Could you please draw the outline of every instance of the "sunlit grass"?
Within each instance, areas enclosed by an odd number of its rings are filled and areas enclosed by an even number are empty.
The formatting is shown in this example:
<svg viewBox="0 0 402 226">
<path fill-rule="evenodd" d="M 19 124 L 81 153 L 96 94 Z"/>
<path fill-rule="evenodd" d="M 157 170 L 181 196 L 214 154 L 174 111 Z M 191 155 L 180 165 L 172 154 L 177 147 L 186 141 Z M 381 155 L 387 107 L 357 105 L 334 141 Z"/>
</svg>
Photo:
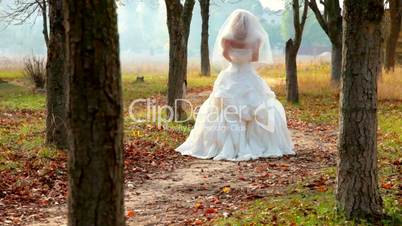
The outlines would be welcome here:
<svg viewBox="0 0 402 226">
<path fill-rule="evenodd" d="M 20 79 L 24 77 L 23 74 L 22 70 L 0 70 L 0 79 L 5 80 Z"/>
<path fill-rule="evenodd" d="M 42 93 L 34 92 L 31 88 L 27 87 L 20 86 L 16 84 L 12 83 L 0 83 L 0 109 L 14 110 L 21 109 L 39 110 L 44 109 L 45 105 L 45 95 Z"/>
<path fill-rule="evenodd" d="M 300 194 L 296 194 L 274 197 L 268 197 L 257 201 L 248 206 L 246 210 L 238 211 L 228 218 L 222 218 L 212 224 L 225 226 L 228 225 L 234 226 L 251 225 L 317 225 L 340 226 L 356 226 L 371 225 L 367 222 L 363 221 L 359 222 L 348 220 L 341 214 L 336 211 L 336 206 L 333 191 L 323 192 L 313 192 L 307 191 Z M 400 225 L 402 222 L 402 211 L 395 208 L 393 197 L 384 196 L 385 211 L 390 217 L 382 221 L 383 225 Z"/>
</svg>

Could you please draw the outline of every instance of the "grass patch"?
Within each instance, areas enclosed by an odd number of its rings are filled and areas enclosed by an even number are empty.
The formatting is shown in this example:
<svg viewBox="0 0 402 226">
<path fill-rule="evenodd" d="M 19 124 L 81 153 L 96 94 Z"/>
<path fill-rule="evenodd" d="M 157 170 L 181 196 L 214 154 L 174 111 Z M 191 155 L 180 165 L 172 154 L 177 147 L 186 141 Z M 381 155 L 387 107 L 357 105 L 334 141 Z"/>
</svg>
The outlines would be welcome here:
<svg viewBox="0 0 402 226">
<path fill-rule="evenodd" d="M 59 152 L 55 149 L 47 147 L 48 148 L 44 148 L 40 150 L 37 154 L 39 158 L 46 159 L 53 159 L 57 157 L 58 153 Z"/>
<path fill-rule="evenodd" d="M 124 101 L 127 107 L 132 101 L 138 99 L 147 98 L 156 95 L 160 95 L 165 96 L 167 93 L 167 74 L 159 73 L 151 74 L 147 74 L 143 75 L 145 82 L 136 82 L 136 74 L 132 73 L 123 75 L 123 93 Z M 196 72 L 190 72 L 188 75 L 188 88 L 198 88 L 210 86 L 216 78 L 216 76 L 204 77 L 199 76 Z"/>
<path fill-rule="evenodd" d="M 334 226 L 343 225 L 347 226 L 362 225 L 371 225 L 367 222 L 362 222 L 358 223 L 354 221 L 349 221 L 341 214 L 336 211 L 336 206 L 333 192 L 331 191 L 321 193 L 319 192 L 307 192 L 300 194 L 294 194 L 276 197 L 270 197 L 259 200 L 250 205 L 247 209 L 235 213 L 230 217 L 216 221 L 213 225 L 231 225 L 235 226 L 248 225 L 329 225 Z M 402 211 L 395 206 L 393 197 L 385 196 L 384 198 L 385 210 L 389 217 L 381 223 L 385 225 L 400 225 L 402 222 Z"/>
<path fill-rule="evenodd" d="M 45 106 L 45 95 L 41 93 L 36 93 L 32 91 L 32 89 L 25 87 L 12 83 L 6 82 L 8 83 L 0 83 L 0 110 L 19 110 L 23 109 L 36 110 L 43 110 Z"/>
<path fill-rule="evenodd" d="M 22 70 L 0 70 L 0 79 L 5 80 L 11 80 L 20 79 L 24 77 L 23 72 Z"/>
</svg>

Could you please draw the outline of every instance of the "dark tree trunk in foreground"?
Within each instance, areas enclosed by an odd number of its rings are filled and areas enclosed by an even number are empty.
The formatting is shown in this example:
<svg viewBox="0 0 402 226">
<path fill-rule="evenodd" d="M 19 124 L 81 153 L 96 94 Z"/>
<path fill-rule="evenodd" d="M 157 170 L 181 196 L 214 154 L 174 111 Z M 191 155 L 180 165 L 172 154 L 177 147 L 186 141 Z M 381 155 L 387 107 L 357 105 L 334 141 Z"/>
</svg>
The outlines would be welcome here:
<svg viewBox="0 0 402 226">
<path fill-rule="evenodd" d="M 323 15 L 318 7 L 316 0 L 309 0 L 308 4 L 314 13 L 321 27 L 330 39 L 332 46 L 331 74 L 331 80 L 336 84 L 338 84 L 340 80 L 342 63 L 342 20 L 341 9 L 340 5 L 339 0 L 325 0 L 321 1 L 324 7 Z"/>
<path fill-rule="evenodd" d="M 69 206 L 68 221 L 70 226 L 88 225 L 116 226 L 125 224 L 123 202 L 123 159 L 122 154 L 123 150 L 122 133 L 123 120 L 122 113 L 123 109 L 122 102 L 121 77 L 119 55 L 119 46 L 117 25 L 116 4 L 114 0 L 64 0 L 67 26 L 67 47 L 69 82 L 68 115 L 69 129 Z"/>
<path fill-rule="evenodd" d="M 341 94 L 341 110 L 339 144 L 339 155 L 336 196 L 339 209 L 344 211 L 348 217 L 367 218 L 375 218 L 382 215 L 382 200 L 380 196 L 378 186 L 377 163 L 377 78 L 381 70 L 381 22 L 384 10 L 383 0 L 345 0 L 344 5 L 344 34 L 343 39 L 344 47 L 343 51 L 344 61 L 342 71 Z"/>
<path fill-rule="evenodd" d="M 389 0 L 390 23 L 387 27 L 390 27 L 389 34 L 386 41 L 385 63 L 385 70 L 388 71 L 392 70 L 393 71 L 395 67 L 395 62 L 396 52 L 399 35 L 401 29 L 402 9 L 402 0 Z"/>
<path fill-rule="evenodd" d="M 306 1 L 303 7 L 302 18 L 300 18 L 300 11 L 299 13 L 300 7 L 299 0 L 292 0 L 293 21 L 295 33 L 295 37 L 293 39 L 289 39 L 286 43 L 285 52 L 286 76 L 287 101 L 294 103 L 299 102 L 298 83 L 297 78 L 297 55 L 301 44 L 304 27 L 307 17 L 308 5 Z"/>
<path fill-rule="evenodd" d="M 65 31 L 63 18 L 63 0 L 49 0 L 49 12 L 50 36 L 46 69 L 47 79 L 46 90 L 47 88 L 47 109 L 46 132 L 46 140 L 48 144 L 53 144 L 58 148 L 63 149 L 67 148 L 66 106 L 66 88 L 67 82 L 65 70 L 66 55 L 65 46 Z"/>
<path fill-rule="evenodd" d="M 209 47 L 209 18 L 210 0 L 199 0 L 201 12 L 202 20 L 202 24 L 201 45 L 201 75 L 204 76 L 210 76 L 210 68 Z"/>
<path fill-rule="evenodd" d="M 173 115 L 169 115 L 175 120 L 181 120 L 186 118 L 186 113 L 185 113 L 182 100 L 184 97 L 187 81 L 187 47 L 193 8 L 196 0 L 185 0 L 184 5 L 178 0 L 165 0 L 167 11 L 167 23 L 169 34 L 169 61 L 168 96 L 168 105 L 173 108 Z"/>
</svg>

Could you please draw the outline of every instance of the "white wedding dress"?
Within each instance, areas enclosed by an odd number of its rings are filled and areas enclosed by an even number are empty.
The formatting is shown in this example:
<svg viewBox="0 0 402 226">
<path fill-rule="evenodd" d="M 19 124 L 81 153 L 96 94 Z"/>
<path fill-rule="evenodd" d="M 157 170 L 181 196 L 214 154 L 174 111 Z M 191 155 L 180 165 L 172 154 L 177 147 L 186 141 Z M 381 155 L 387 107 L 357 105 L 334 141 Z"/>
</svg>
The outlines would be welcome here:
<svg viewBox="0 0 402 226">
<path fill-rule="evenodd" d="M 256 72 L 250 62 L 252 51 L 249 49 L 231 49 L 229 52 L 232 63 L 224 70 L 219 75 L 214 84 L 213 90 L 209 97 L 202 105 L 197 115 L 195 125 L 186 141 L 176 149 L 182 154 L 204 159 L 239 161 L 256 159 L 263 157 L 277 157 L 294 154 L 293 150 L 293 146 L 287 126 L 285 112 L 283 107 L 276 97 L 273 91 L 269 88 L 265 82 Z"/>
<path fill-rule="evenodd" d="M 276 98 L 275 94 L 259 76 L 254 69 L 251 60 L 260 63 L 272 63 L 272 52 L 270 48 L 268 35 L 261 25 L 257 17 L 245 10 L 235 10 L 222 26 L 217 38 L 214 50 L 213 61 L 219 64 L 220 62 L 229 63 L 228 67 L 220 73 L 214 84 L 213 90 L 209 97 L 201 106 L 196 117 L 196 122 L 187 140 L 175 150 L 183 154 L 205 159 L 240 161 L 249 160 L 265 157 L 277 157 L 294 154 L 292 141 L 287 126 L 284 108 Z"/>
</svg>

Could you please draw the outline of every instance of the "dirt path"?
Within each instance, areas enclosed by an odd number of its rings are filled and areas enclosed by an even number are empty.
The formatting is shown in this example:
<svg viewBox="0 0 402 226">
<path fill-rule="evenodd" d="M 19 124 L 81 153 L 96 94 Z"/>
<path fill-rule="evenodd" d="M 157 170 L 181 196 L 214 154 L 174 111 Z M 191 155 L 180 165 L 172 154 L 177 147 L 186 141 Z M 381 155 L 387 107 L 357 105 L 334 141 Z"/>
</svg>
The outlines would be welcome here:
<svg viewBox="0 0 402 226">
<path fill-rule="evenodd" d="M 198 220 L 205 222 L 213 218 L 229 215 L 234 211 L 242 207 L 248 202 L 258 198 L 298 192 L 297 187 L 301 184 L 310 188 L 331 186 L 334 178 L 323 178 L 322 170 L 335 165 L 335 142 L 336 133 L 330 129 L 317 128 L 298 121 L 289 121 L 295 147 L 296 155 L 277 159 L 263 159 L 255 161 L 239 162 L 216 161 L 174 157 L 173 161 L 181 162 L 172 170 L 158 170 L 146 175 L 147 180 L 128 180 L 125 190 L 126 194 L 125 201 L 126 213 L 130 213 L 127 217 L 127 224 L 132 226 L 149 225 L 190 225 Z M 30 224 L 34 226 L 47 226 L 66 225 L 66 205 L 61 205 L 39 211 L 41 215 L 49 216 L 44 220 Z M 210 90 L 195 90 L 186 97 L 195 105 L 202 103 L 209 96 Z"/>
<path fill-rule="evenodd" d="M 189 158 L 186 165 L 169 172 L 164 171 L 149 174 L 149 179 L 137 186 L 129 181 L 126 185 L 126 195 L 125 202 L 126 210 L 132 216 L 128 218 L 127 225 L 176 225 L 191 224 L 197 219 L 204 221 L 217 216 L 224 216 L 241 207 L 246 202 L 258 198 L 274 195 L 280 195 L 293 192 L 297 183 L 314 184 L 314 180 L 319 180 L 322 169 L 333 166 L 335 161 L 335 147 L 333 142 L 324 142 L 322 136 L 304 131 L 292 130 L 292 136 L 295 142 L 298 155 L 279 159 L 268 159 L 246 162 L 231 162 L 204 160 Z M 31 224 L 35 226 L 66 225 L 66 207 L 63 205 L 43 210 L 49 217 L 44 221 Z M 328 180 L 324 183 L 331 184 Z"/>
</svg>

